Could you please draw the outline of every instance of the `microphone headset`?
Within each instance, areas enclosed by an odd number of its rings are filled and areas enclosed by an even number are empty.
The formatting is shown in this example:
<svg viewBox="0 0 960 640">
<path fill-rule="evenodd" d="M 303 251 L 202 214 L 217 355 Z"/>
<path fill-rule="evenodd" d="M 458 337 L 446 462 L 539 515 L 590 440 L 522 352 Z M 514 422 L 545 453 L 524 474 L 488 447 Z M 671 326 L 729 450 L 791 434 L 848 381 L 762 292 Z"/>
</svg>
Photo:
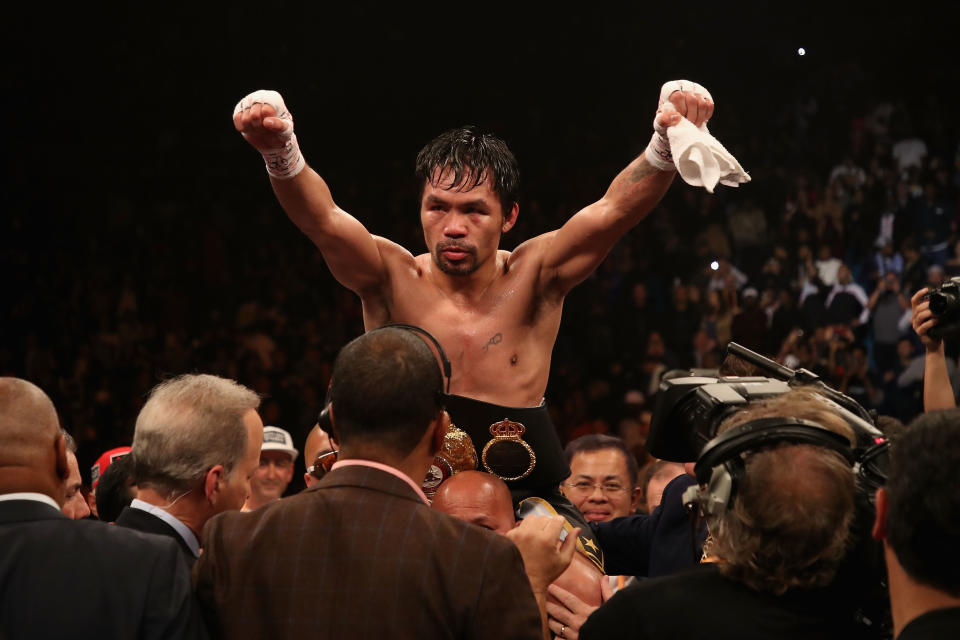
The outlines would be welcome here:
<svg viewBox="0 0 960 640">
<path fill-rule="evenodd" d="M 688 509 L 693 509 L 697 504 L 704 515 L 720 515 L 728 508 L 745 476 L 745 462 L 742 454 L 779 443 L 806 444 L 822 447 L 837 452 L 853 467 L 857 461 L 857 457 L 847 438 L 810 421 L 795 418 L 777 417 L 767 417 L 748 422 L 731 429 L 709 441 L 698 458 L 695 469 L 698 484 L 690 487 L 684 492 L 683 500 Z"/>
</svg>

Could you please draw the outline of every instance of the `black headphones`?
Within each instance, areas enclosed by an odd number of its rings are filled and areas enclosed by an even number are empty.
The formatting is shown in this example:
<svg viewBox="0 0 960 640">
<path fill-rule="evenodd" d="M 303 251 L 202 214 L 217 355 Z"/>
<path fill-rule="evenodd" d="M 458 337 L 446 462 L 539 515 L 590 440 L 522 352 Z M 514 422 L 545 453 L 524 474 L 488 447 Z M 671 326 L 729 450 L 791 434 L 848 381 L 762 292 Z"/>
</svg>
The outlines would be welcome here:
<svg viewBox="0 0 960 640">
<path fill-rule="evenodd" d="M 443 406 L 449 394 L 452 368 L 444 350 L 439 342 L 431 333 L 419 326 L 401 323 L 389 323 L 365 333 L 370 333 L 385 329 L 394 328 L 407 330 L 417 334 L 432 344 L 436 349 L 442 374 L 445 381 L 444 389 L 438 393 L 437 401 L 439 405 Z M 321 429 L 329 434 L 334 435 L 333 425 L 330 416 L 332 377 L 327 390 L 323 409 L 316 420 Z"/>
<path fill-rule="evenodd" d="M 847 438 L 839 434 L 828 430 L 816 423 L 796 418 L 770 417 L 751 421 L 738 426 L 712 439 L 706 444 L 695 465 L 695 472 L 698 483 L 707 487 L 691 486 L 683 495 L 684 504 L 690 509 L 699 504 L 700 511 L 707 515 L 719 515 L 728 507 L 744 477 L 745 469 L 743 453 L 783 442 L 797 444 L 810 444 L 838 452 L 852 467 L 857 461 L 857 457 Z"/>
</svg>

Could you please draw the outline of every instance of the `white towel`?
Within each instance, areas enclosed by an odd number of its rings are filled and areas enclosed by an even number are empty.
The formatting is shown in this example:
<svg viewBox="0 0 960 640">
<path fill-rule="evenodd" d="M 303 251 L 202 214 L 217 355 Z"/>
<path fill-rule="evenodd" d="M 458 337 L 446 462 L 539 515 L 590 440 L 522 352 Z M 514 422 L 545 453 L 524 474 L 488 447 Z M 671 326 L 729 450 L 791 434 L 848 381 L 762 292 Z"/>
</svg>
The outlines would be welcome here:
<svg viewBox="0 0 960 640">
<path fill-rule="evenodd" d="M 693 186 L 702 186 L 711 194 L 718 182 L 731 187 L 736 187 L 752 180 L 740 164 L 708 130 L 705 123 L 698 128 L 684 117 L 678 124 L 666 128 L 675 166 L 684 181 Z"/>
</svg>

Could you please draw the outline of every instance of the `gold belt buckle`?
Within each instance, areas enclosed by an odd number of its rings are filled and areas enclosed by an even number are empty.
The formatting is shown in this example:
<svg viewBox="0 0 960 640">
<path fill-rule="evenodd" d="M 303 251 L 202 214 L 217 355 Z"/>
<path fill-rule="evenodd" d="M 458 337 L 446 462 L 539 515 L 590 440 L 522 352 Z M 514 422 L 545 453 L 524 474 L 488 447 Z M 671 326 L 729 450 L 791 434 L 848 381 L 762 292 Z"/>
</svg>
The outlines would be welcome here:
<svg viewBox="0 0 960 640">
<path fill-rule="evenodd" d="M 435 455 L 434 460 L 422 484 L 422 488 L 428 499 L 432 499 L 438 488 L 444 481 L 457 473 L 467 470 L 475 470 L 477 466 L 477 458 L 475 448 L 469 435 L 451 423 L 444 437 L 442 449 Z"/>
<path fill-rule="evenodd" d="M 485 469 L 490 473 L 505 481 L 516 481 L 528 477 L 536 466 L 536 454 L 530 445 L 522 439 L 525 429 L 524 424 L 506 419 L 489 425 L 489 431 L 493 438 L 484 447 L 481 456 L 481 460 Z M 528 463 L 526 469 L 518 475 L 508 476 L 503 469 L 503 475 L 493 467 L 502 467 L 504 463 L 500 463 L 488 461 L 488 454 L 492 451 L 495 457 L 497 455 L 517 458 L 516 453 L 511 454 L 510 450 L 517 446 L 521 447 L 528 457 Z M 507 464 L 512 464 L 508 459 Z"/>
</svg>

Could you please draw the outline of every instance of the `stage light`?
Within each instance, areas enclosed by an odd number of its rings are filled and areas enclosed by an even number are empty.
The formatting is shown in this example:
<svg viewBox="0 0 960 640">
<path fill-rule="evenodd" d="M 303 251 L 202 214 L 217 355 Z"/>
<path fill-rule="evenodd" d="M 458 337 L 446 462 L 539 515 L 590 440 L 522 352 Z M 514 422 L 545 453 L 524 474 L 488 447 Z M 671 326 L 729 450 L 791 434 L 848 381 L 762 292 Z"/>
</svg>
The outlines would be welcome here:
<svg viewBox="0 0 960 640">
<path fill-rule="evenodd" d="M 718 270 L 719 266 L 719 262 L 715 260 L 710 263 L 710 269 L 714 271 Z"/>
<path fill-rule="evenodd" d="M 806 53 L 806 52 L 805 48 L 801 47 L 797 50 L 797 54 L 800 56 L 804 56 Z"/>
</svg>

